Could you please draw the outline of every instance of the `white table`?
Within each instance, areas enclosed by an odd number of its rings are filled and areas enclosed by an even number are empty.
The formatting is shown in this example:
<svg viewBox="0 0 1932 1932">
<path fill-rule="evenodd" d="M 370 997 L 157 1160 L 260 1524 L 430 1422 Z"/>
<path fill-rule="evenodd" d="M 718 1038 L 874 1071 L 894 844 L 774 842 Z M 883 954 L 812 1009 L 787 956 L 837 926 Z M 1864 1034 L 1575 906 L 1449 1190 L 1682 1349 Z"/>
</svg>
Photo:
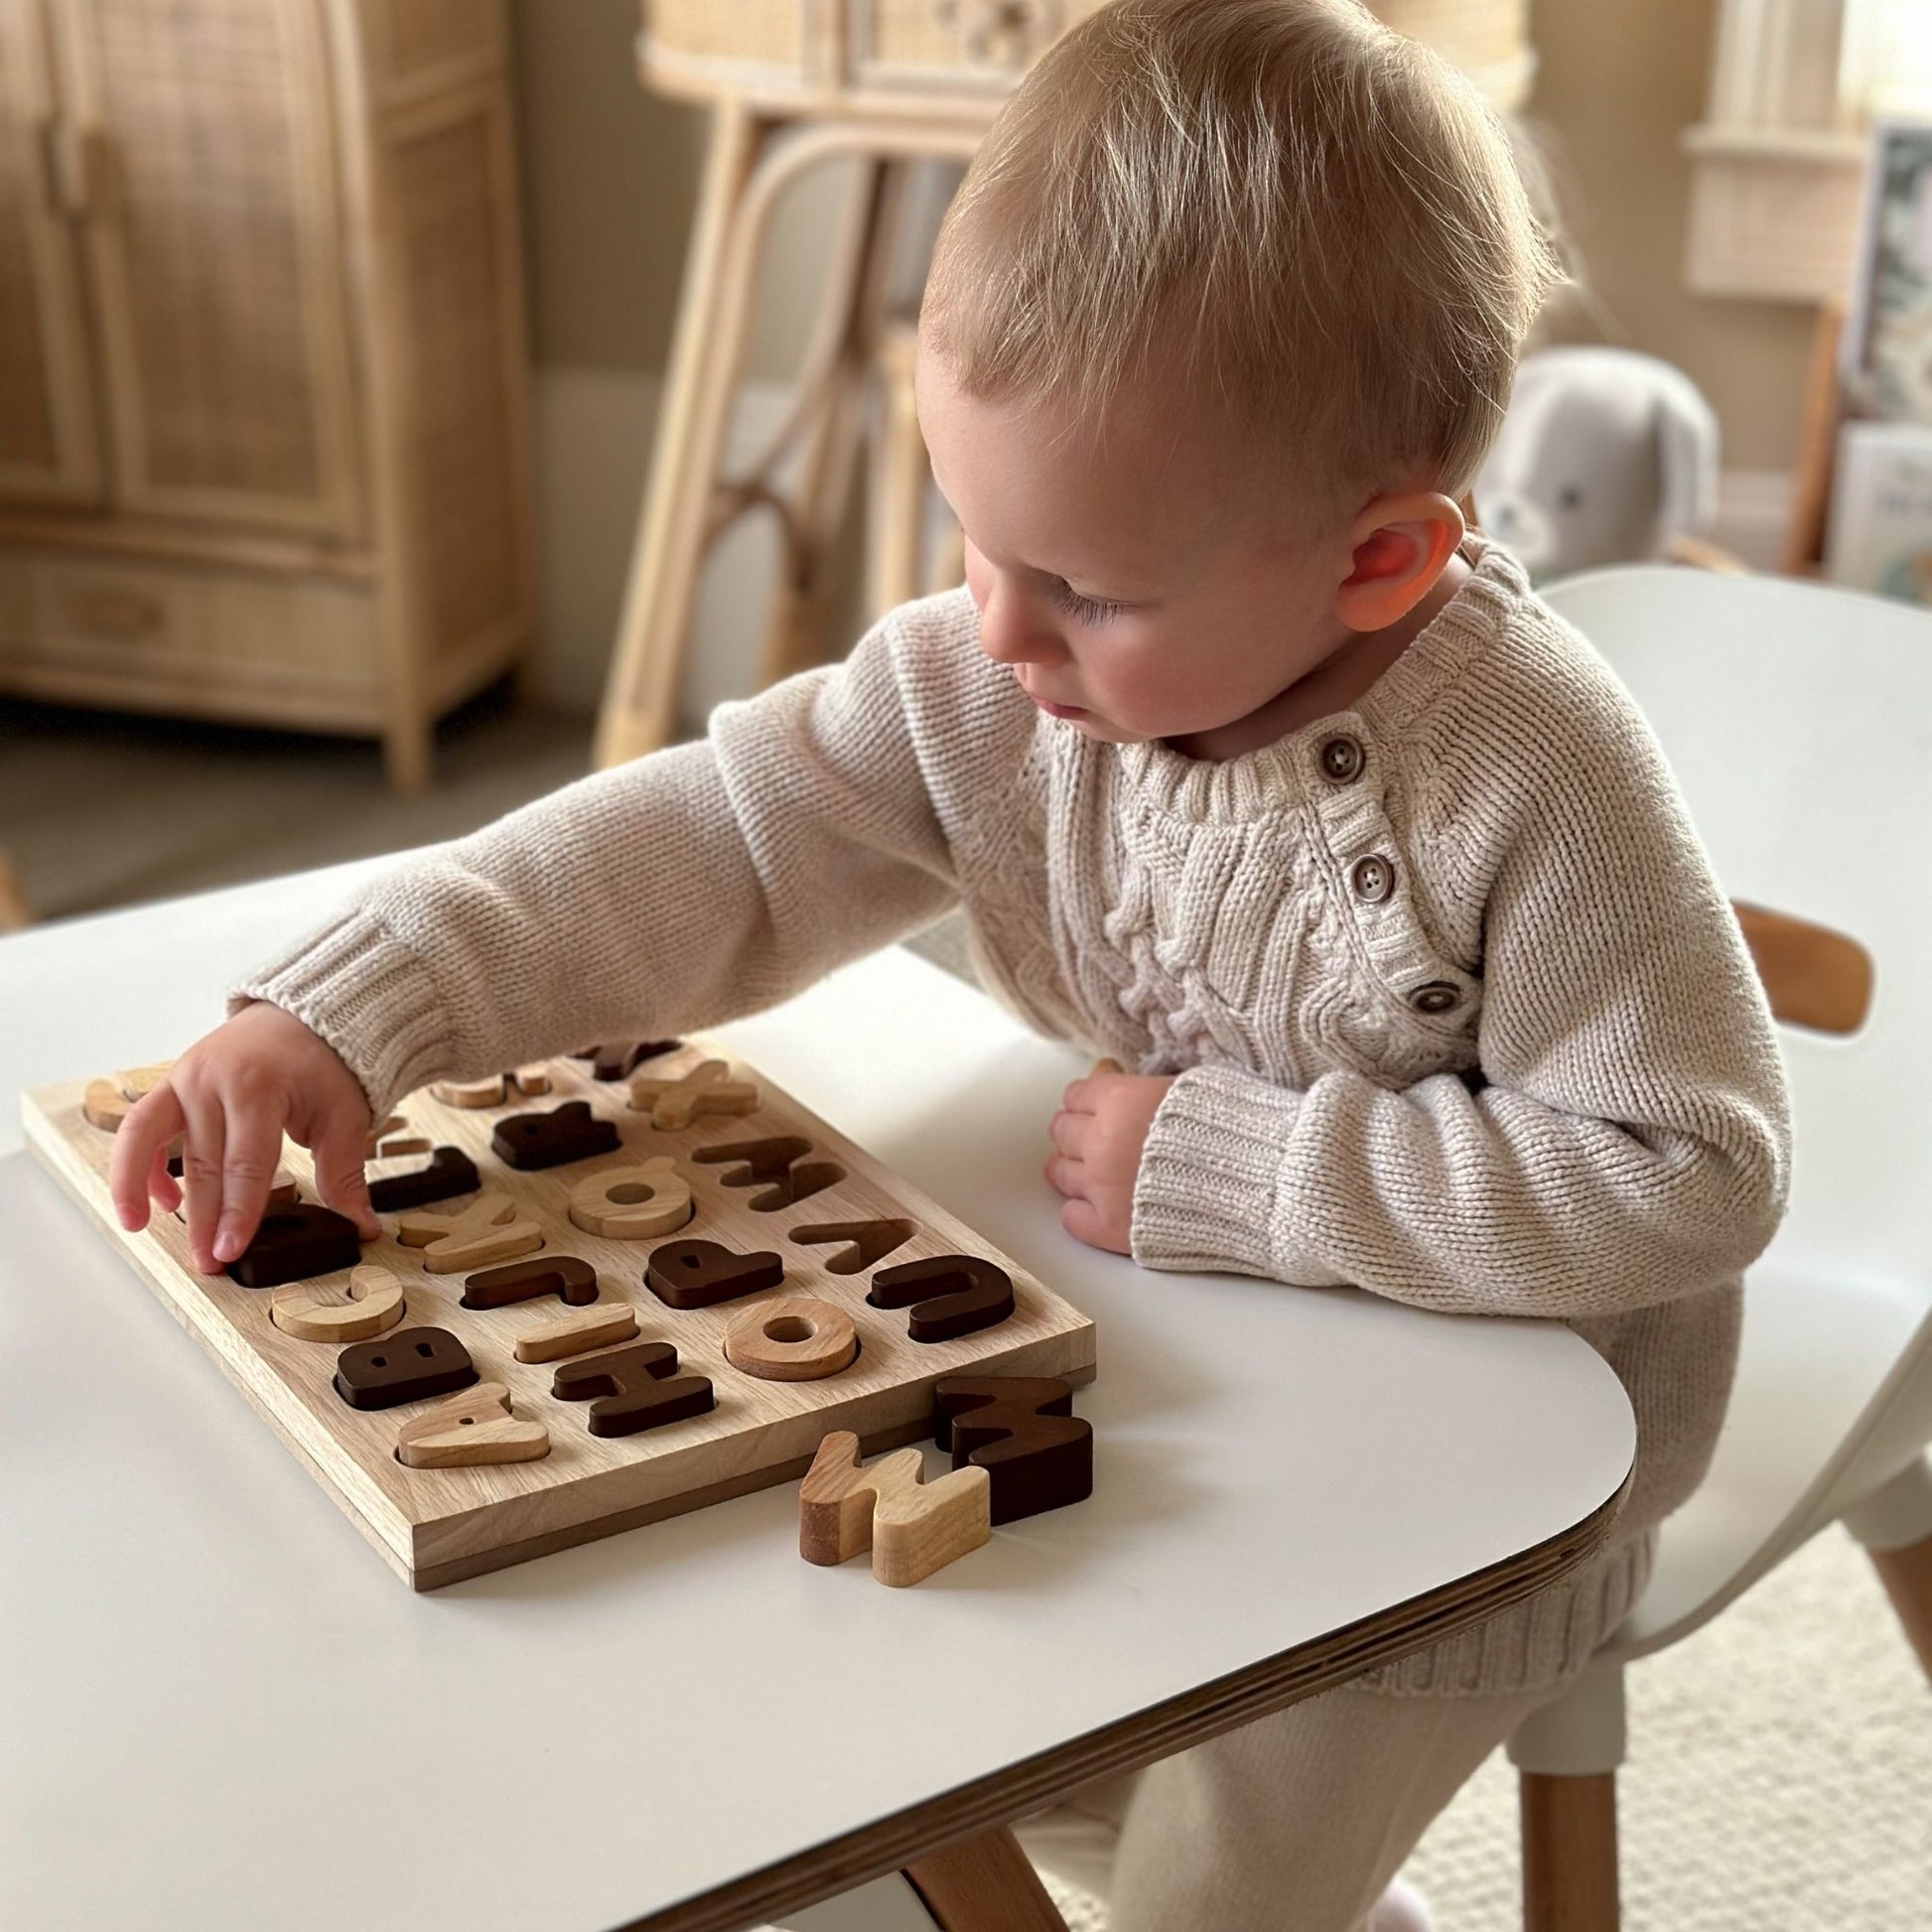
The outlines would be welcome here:
<svg viewBox="0 0 1932 1932">
<path fill-rule="evenodd" d="M 1064 1237 L 1039 1170 L 1045 1122 L 1079 1055 L 1034 1038 L 978 994 L 907 954 L 891 952 L 725 1035 L 799 1097 L 974 1224 L 1097 1319 L 1101 1374 L 1076 1403 L 1098 1432 L 1093 1500 L 997 1531 L 991 1546 L 907 1592 L 799 1562 L 789 1485 L 419 1596 L 407 1590 L 21 1145 L 15 1108 L 0 1116 L 0 1925 L 59 1928 L 567 1929 L 727 1927 L 782 1912 L 1011 1819 L 1097 1769 L 1146 1760 L 1406 1647 L 1484 1571 L 1504 1590 L 1534 1548 L 1581 1554 L 1631 1466 L 1634 1423 L 1619 1384 L 1593 1351 L 1556 1324 L 1437 1317 L 1358 1295 L 1144 1272 Z M 165 1057 L 214 1023 L 225 979 L 331 908 L 371 867 L 362 864 L 31 932 L 0 942 L 0 1088 L 14 1090 Z M 1368 1643 L 1346 1652 L 1333 1633 L 1367 1620 Z"/>
</svg>

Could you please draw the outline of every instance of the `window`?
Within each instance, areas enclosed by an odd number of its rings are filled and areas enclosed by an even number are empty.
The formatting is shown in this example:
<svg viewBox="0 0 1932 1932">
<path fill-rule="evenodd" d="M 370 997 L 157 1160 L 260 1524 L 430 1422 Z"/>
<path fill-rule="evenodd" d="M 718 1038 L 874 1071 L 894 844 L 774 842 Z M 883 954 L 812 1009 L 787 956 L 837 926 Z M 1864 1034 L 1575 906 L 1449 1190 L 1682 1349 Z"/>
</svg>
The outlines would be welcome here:
<svg viewBox="0 0 1932 1932">
<path fill-rule="evenodd" d="M 1840 97 L 1849 116 L 1932 114 L 1932 7 L 1924 0 L 1848 0 L 1840 73 Z"/>
</svg>

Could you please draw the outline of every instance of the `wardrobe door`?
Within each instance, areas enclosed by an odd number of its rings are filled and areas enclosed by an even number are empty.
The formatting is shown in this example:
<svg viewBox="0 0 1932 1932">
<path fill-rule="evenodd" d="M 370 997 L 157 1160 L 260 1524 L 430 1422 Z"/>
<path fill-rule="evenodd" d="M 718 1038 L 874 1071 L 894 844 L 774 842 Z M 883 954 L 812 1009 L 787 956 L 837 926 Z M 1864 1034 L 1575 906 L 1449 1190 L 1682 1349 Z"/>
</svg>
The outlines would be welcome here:
<svg viewBox="0 0 1932 1932">
<path fill-rule="evenodd" d="M 62 205 L 56 86 L 40 0 L 0 0 L 0 498 L 33 502 L 96 502 L 101 495 L 102 478 L 71 225 Z"/>
<path fill-rule="evenodd" d="M 349 537 L 359 527 L 358 467 L 327 52 L 318 0 L 56 0 L 74 136 L 73 196 L 79 202 L 109 404 L 117 508 Z"/>
</svg>

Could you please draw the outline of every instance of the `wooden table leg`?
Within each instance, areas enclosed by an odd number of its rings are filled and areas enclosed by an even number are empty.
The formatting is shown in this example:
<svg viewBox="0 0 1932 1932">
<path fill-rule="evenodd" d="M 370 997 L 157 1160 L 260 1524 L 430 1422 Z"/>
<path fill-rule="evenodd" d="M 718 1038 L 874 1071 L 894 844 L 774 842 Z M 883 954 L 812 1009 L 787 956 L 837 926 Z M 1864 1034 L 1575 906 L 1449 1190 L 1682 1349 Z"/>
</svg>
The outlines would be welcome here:
<svg viewBox="0 0 1932 1932">
<path fill-rule="evenodd" d="M 1524 1916 L 1525 1932 L 1618 1932 L 1619 1913 L 1615 1775 L 1541 1775 L 1523 1771 L 1520 1776 Z"/>
<path fill-rule="evenodd" d="M 907 1865 L 903 1873 L 942 1932 L 1067 1932 L 1064 1922 L 1011 1830 L 997 1829 Z"/>
</svg>

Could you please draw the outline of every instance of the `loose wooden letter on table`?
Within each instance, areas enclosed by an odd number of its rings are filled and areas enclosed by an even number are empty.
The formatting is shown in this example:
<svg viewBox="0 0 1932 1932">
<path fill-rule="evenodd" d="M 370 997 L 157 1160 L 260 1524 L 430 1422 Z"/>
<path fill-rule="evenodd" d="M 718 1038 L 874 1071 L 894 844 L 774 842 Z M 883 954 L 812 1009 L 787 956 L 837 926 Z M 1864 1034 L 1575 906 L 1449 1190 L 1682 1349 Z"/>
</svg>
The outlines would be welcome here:
<svg viewBox="0 0 1932 1932">
<path fill-rule="evenodd" d="M 862 1469 L 858 1436 L 843 1430 L 826 1436 L 799 1489 L 800 1554 L 809 1562 L 832 1567 L 871 1547 L 875 1579 L 897 1587 L 916 1583 L 990 1539 L 990 1487 L 983 1468 L 955 1469 L 930 1483 L 922 1482 L 923 1457 L 916 1447 L 896 1450 Z"/>
<path fill-rule="evenodd" d="M 1093 1487 L 1093 1438 L 1090 1424 L 1072 1416 L 1072 1385 L 1057 1377 L 951 1376 L 934 1385 L 936 1446 L 952 1451 L 954 1467 L 983 1467 L 991 1477 L 992 1521 L 999 1525 L 1086 1499 Z"/>
</svg>

